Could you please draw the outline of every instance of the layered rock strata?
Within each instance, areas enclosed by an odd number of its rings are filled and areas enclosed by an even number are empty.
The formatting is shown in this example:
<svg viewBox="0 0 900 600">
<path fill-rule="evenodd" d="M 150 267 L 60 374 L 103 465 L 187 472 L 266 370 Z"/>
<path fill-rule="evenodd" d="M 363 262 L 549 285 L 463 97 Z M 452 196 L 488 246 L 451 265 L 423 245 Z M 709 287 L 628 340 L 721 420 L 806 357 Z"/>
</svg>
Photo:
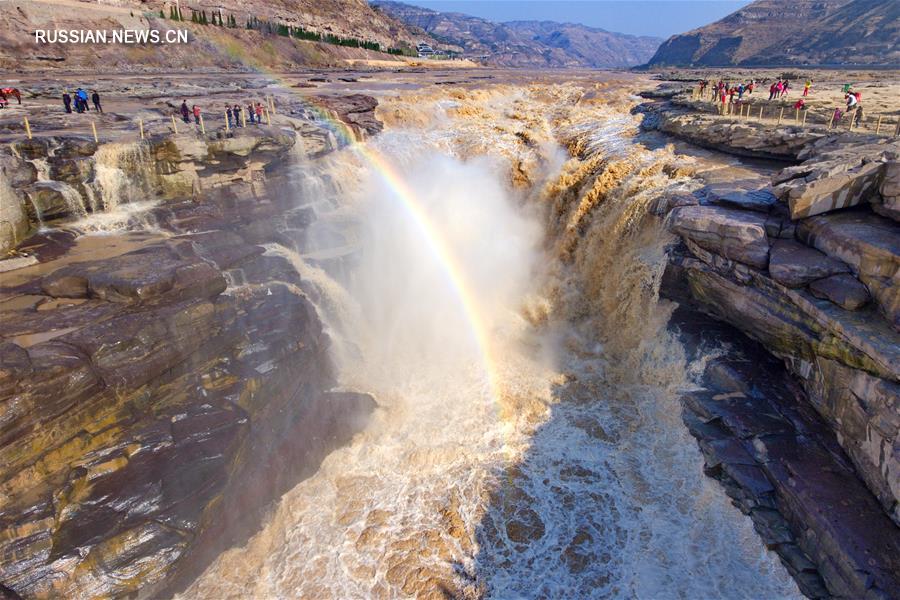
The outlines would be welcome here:
<svg viewBox="0 0 900 600">
<path fill-rule="evenodd" d="M 713 362 L 705 380 L 708 389 L 685 397 L 685 421 L 700 441 L 710 473 L 723 480 L 738 506 L 752 515 L 764 538 L 774 547 L 792 545 L 782 558 L 810 597 L 892 597 L 898 587 L 896 558 L 900 535 L 900 321 L 900 225 L 896 221 L 896 165 L 900 144 L 896 139 L 745 122 L 689 113 L 669 101 L 643 107 L 646 125 L 698 145 L 743 156 L 779 159 L 789 164 L 771 177 L 735 181 L 724 188 L 715 182 L 692 192 L 669 192 L 651 207 L 682 240 L 671 256 L 666 281 L 679 300 L 739 329 L 781 360 L 800 386 L 781 376 L 773 383 L 740 352 Z M 812 567 L 790 554 L 798 547 Z M 789 525 L 790 539 L 781 535 L 779 523 Z M 799 416 L 809 404 L 816 412 Z"/>
<path fill-rule="evenodd" d="M 720 481 L 738 508 L 749 516 L 767 547 L 777 553 L 805 595 L 811 598 L 892 598 L 898 584 L 900 539 L 893 524 L 858 477 L 827 423 L 811 407 L 805 394 L 781 364 L 757 344 L 731 330 L 728 326 L 682 308 L 675 315 L 673 322 L 688 347 L 699 353 L 727 344 L 729 352 L 708 362 L 702 380 L 703 388 L 683 395 L 684 421 L 698 441 L 705 460 L 705 472 Z"/>
<path fill-rule="evenodd" d="M 0 289 L 0 581 L 3 593 L 30 598 L 69 597 L 92 598 L 168 594 L 190 581 L 222 550 L 243 540 L 256 529 L 269 503 L 316 470 L 324 457 L 360 429 L 376 406 L 369 395 L 332 391 L 335 381 L 328 355 L 329 340 L 303 282 L 289 260 L 266 249 L 296 243 L 316 216 L 300 207 L 279 178 L 262 174 L 290 157 L 295 140 L 289 132 L 259 130 L 236 138 L 209 139 L 182 137 L 153 140 L 145 151 L 149 160 L 141 180 L 157 205 L 140 216 L 154 228 L 86 238 L 66 229 L 48 228 L 18 245 L 37 263 L 6 271 Z M 34 160 L 78 165 L 59 169 L 53 175 L 95 169 L 98 150 L 91 142 L 35 139 L 15 147 L 26 175 L 9 186 L 26 196 L 34 183 L 25 166 Z M 306 148 L 310 154 L 323 151 L 312 138 Z"/>
</svg>

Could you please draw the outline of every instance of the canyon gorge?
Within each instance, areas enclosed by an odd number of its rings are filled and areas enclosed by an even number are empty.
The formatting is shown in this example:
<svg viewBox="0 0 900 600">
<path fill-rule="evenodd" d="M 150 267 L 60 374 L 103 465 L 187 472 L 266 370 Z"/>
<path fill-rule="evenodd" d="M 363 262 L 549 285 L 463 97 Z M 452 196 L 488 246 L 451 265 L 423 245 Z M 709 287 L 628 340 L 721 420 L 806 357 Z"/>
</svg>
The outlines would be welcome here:
<svg viewBox="0 0 900 600">
<path fill-rule="evenodd" d="M 0 247 L 10 255 L 0 263 L 0 598 L 453 598 L 564 597 L 895 598 L 900 585 L 900 294 L 900 137 L 718 118 L 684 87 L 629 73 L 499 71 L 447 72 L 367 74 L 351 92 L 309 92 L 299 76 L 256 81 L 279 106 L 270 127 L 149 134 L 147 140 L 102 141 L 50 132 L 0 148 Z"/>
</svg>

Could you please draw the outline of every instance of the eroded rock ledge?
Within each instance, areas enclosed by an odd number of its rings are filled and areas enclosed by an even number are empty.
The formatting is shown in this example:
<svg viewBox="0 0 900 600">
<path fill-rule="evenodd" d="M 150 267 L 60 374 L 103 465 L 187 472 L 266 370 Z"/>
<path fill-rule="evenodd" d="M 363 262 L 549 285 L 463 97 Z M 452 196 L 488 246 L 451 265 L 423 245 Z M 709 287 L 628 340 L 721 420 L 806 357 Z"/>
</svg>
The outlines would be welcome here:
<svg viewBox="0 0 900 600">
<path fill-rule="evenodd" d="M 15 593 L 28 598 L 72 597 L 91 598 L 165 594 L 190 582 L 218 553 L 254 532 L 270 502 L 317 469 L 322 459 L 361 428 L 376 405 L 367 394 L 333 391 L 334 379 L 328 353 L 329 341 L 302 281 L 288 259 L 267 249 L 299 239 L 315 217 L 286 193 L 278 175 L 263 175 L 288 157 L 294 145 L 290 132 L 260 130 L 239 138 L 202 140 L 183 137 L 156 140 L 144 150 L 152 157 L 144 174 L 148 195 L 162 202 L 144 215 L 161 234 L 139 229 L 106 237 L 84 237 L 52 226 L 19 244 L 38 263 L 4 273 L 0 296 L 0 562 L 0 595 Z M 26 202 L 34 184 L 28 158 L 73 165 L 57 172 L 83 174 L 96 166 L 97 147 L 89 141 L 37 140 L 16 147 L 25 175 L 11 181 L 15 193 Z M 323 150 L 313 137 L 305 147 L 312 154 Z M 81 194 L 78 177 L 66 184 Z"/>
<path fill-rule="evenodd" d="M 897 216 L 900 140 L 848 133 L 832 134 L 821 128 L 779 127 L 691 112 L 678 97 L 643 107 L 645 125 L 702 146 L 739 155 L 779 159 L 789 163 L 769 180 L 762 179 L 710 184 L 694 192 L 669 192 L 651 207 L 682 240 L 671 256 L 664 287 L 669 295 L 739 329 L 781 360 L 792 377 L 777 374 L 782 367 L 752 349 L 740 348 L 711 364 L 705 378 L 706 390 L 685 396 L 685 421 L 701 445 L 709 473 L 722 480 L 737 505 L 752 517 L 763 538 L 780 556 L 810 597 L 893 598 L 900 586 L 900 346 L 900 227 Z"/>
</svg>

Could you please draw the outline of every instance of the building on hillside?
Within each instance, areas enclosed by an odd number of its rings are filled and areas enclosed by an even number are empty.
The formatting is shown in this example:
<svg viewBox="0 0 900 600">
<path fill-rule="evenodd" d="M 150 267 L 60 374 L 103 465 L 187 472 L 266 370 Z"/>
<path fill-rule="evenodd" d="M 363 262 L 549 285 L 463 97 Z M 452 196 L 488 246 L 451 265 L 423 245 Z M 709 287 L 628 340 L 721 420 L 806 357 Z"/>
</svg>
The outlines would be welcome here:
<svg viewBox="0 0 900 600">
<path fill-rule="evenodd" d="M 436 54 L 433 48 L 428 44 L 423 42 L 417 43 L 417 54 L 419 58 L 431 58 Z"/>
</svg>

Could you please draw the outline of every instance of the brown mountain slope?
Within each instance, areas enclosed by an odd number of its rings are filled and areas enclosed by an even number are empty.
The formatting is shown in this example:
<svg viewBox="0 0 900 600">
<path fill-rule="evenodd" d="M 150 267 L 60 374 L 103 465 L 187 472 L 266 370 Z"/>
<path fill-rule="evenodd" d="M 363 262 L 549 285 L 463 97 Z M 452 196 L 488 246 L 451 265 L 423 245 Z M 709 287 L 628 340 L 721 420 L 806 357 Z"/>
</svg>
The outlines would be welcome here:
<svg viewBox="0 0 900 600">
<path fill-rule="evenodd" d="M 244 27 L 249 16 L 275 23 L 283 23 L 322 33 L 376 42 L 384 47 L 413 46 L 424 37 L 412 32 L 403 24 L 371 8 L 365 0 L 192 0 L 179 2 L 186 22 L 158 18 L 160 12 L 169 15 L 169 1 L 118 0 L 114 3 L 76 0 L 0 0 L 0 70 L 60 69 L 83 72 L 100 69 L 129 70 L 253 69 L 288 69 L 311 66 L 341 66 L 351 59 L 392 60 L 388 54 L 294 39 L 248 30 Z M 187 44 L 130 45 L 112 44 L 37 44 L 33 32 L 40 29 L 115 30 L 124 29 L 188 29 L 191 41 Z M 234 16 L 238 28 L 195 25 L 189 21 L 192 8 L 209 14 L 220 10 L 226 18 Z"/>
<path fill-rule="evenodd" d="M 758 0 L 715 23 L 669 38 L 649 61 L 649 65 L 698 66 L 826 65 L 830 66 L 849 65 L 894 66 L 900 63 L 900 0 Z"/>
<path fill-rule="evenodd" d="M 459 13 L 441 12 L 397 2 L 376 0 L 373 4 L 381 11 L 448 44 L 462 47 L 464 56 L 482 59 L 487 64 L 518 67 L 570 67 L 619 68 L 642 64 L 650 57 L 661 41 L 657 38 L 626 35 L 575 24 L 540 21 L 520 21 L 497 23 Z"/>
</svg>

